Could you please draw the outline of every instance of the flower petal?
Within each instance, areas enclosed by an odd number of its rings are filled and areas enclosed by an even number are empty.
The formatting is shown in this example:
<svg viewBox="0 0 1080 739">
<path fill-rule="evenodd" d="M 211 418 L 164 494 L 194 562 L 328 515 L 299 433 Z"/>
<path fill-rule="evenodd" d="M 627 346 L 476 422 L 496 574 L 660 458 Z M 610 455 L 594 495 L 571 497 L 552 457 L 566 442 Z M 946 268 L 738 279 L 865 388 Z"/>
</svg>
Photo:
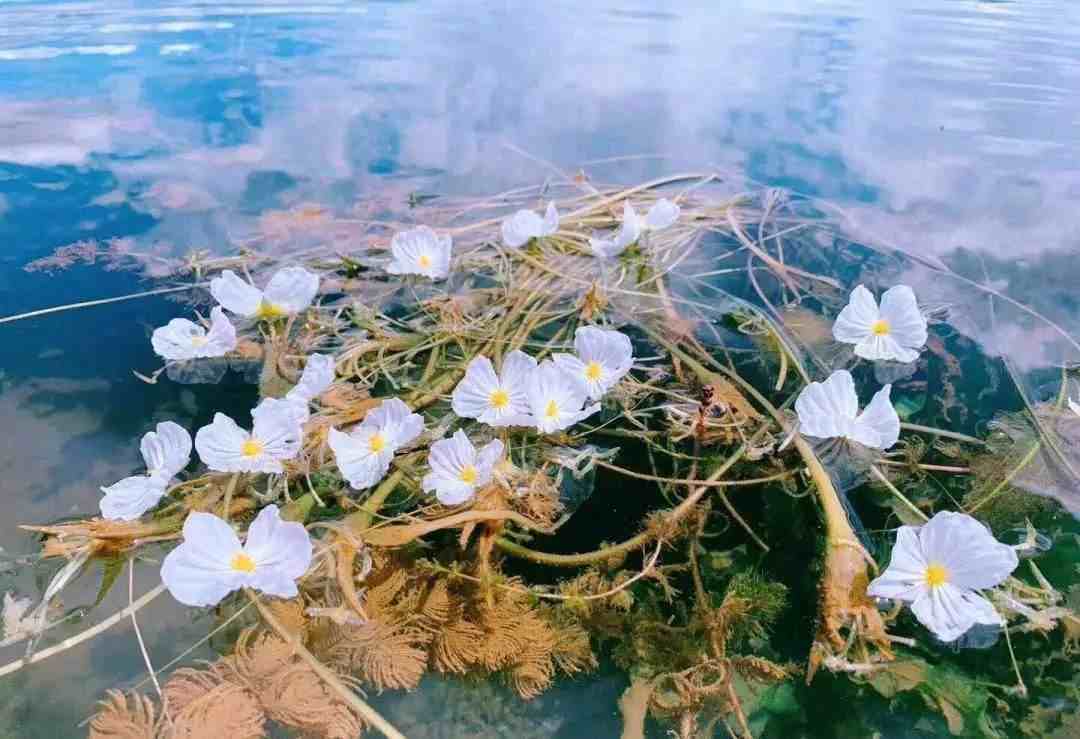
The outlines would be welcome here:
<svg viewBox="0 0 1080 739">
<path fill-rule="evenodd" d="M 296 597 L 299 593 L 294 579 L 278 568 L 258 568 L 250 576 L 249 586 L 266 594 L 286 599 Z"/>
<path fill-rule="evenodd" d="M 189 514 L 183 529 L 184 542 L 166 556 L 161 569 L 162 581 L 176 599 L 185 604 L 195 606 L 207 606 L 217 604 L 225 595 L 243 585 L 243 574 L 231 569 L 231 558 L 242 549 L 235 533 L 227 523 L 212 514 L 197 512 Z"/>
<path fill-rule="evenodd" d="M 223 307 L 233 313 L 248 317 L 252 317 L 258 314 L 263 301 L 263 295 L 262 291 L 240 278 L 231 270 L 224 270 L 221 275 L 211 280 L 210 291 L 215 300 Z"/>
<path fill-rule="evenodd" d="M 422 487 L 425 492 L 435 494 L 437 500 L 442 504 L 448 506 L 454 506 L 459 505 L 471 499 L 475 493 L 475 486 L 466 483 L 457 477 L 452 477 L 436 471 L 432 471 L 424 476 L 422 480 Z"/>
<path fill-rule="evenodd" d="M 312 544 L 305 528 L 301 523 L 284 521 L 280 518 L 280 511 L 276 505 L 269 505 L 261 510 L 249 528 L 244 550 L 256 563 L 258 574 L 265 570 L 275 570 L 291 581 L 303 575 L 309 567 L 312 557 Z"/>
<path fill-rule="evenodd" d="M 872 294 L 865 286 L 860 284 L 851 292 L 848 304 L 840 311 L 833 325 L 833 335 L 836 340 L 843 343 L 858 344 L 872 334 L 873 325 L 881 318 L 877 303 Z"/>
<path fill-rule="evenodd" d="M 199 357 L 199 348 L 195 345 L 205 341 L 206 331 L 202 327 L 187 319 L 176 317 L 163 326 L 156 328 L 151 335 L 151 344 L 155 353 L 167 360 L 178 361 L 183 361 Z"/>
<path fill-rule="evenodd" d="M 455 414 L 461 417 L 479 419 L 490 407 L 490 395 L 499 388 L 499 380 L 490 359 L 481 355 L 472 359 L 468 365 L 464 376 L 451 394 L 451 407 Z"/>
<path fill-rule="evenodd" d="M 221 413 L 216 413 L 211 424 L 203 427 L 196 432 L 195 447 L 200 458 L 210 469 L 221 471 L 248 471 L 241 453 L 244 443 L 249 439 L 249 434 L 237 425 L 233 419 Z"/>
<path fill-rule="evenodd" d="M 191 543 L 201 555 L 207 559 L 207 563 L 214 562 L 228 568 L 232 557 L 241 547 L 240 540 L 231 526 L 217 515 L 201 512 L 195 512 L 188 515 L 182 529 L 184 543 Z"/>
<path fill-rule="evenodd" d="M 213 357 L 222 356 L 236 348 L 237 342 L 236 329 L 220 306 L 214 306 L 210 311 L 211 326 L 206 335 L 206 343 L 197 355 L 199 357 Z"/>
<path fill-rule="evenodd" d="M 143 475 L 126 478 L 110 486 L 100 488 L 105 495 L 99 503 L 103 517 L 110 520 L 130 521 L 138 519 L 141 515 L 155 506 L 165 494 L 167 487 L 167 479 Z"/>
<path fill-rule="evenodd" d="M 500 440 L 496 439 L 489 442 L 479 449 L 476 456 L 476 463 L 480 474 L 479 476 L 480 484 L 486 484 L 490 479 L 494 467 L 502 457 L 504 450 L 504 443 Z"/>
<path fill-rule="evenodd" d="M 512 395 L 523 393 L 529 377 L 539 364 L 536 359 L 519 350 L 512 350 L 503 359 L 499 378 L 503 387 Z"/>
<path fill-rule="evenodd" d="M 575 334 L 575 348 L 582 367 L 565 367 L 573 373 L 584 372 L 590 363 L 595 362 L 600 366 L 600 375 L 594 379 L 586 374 L 580 376 L 590 389 L 589 397 L 596 400 L 615 385 L 630 370 L 633 360 L 633 349 L 629 337 L 619 331 L 602 329 L 591 326 L 578 328 Z"/>
<path fill-rule="evenodd" d="M 918 535 L 919 527 L 901 526 L 898 530 L 889 565 L 884 573 L 870 583 L 866 592 L 874 597 L 895 599 L 910 602 L 921 596 L 926 587 L 926 573 L 927 563 L 923 555 Z"/>
<path fill-rule="evenodd" d="M 279 472 L 282 468 L 279 461 L 292 459 L 299 451 L 302 439 L 302 427 L 297 422 L 297 405 L 289 401 L 282 401 L 267 407 L 263 413 L 253 414 L 254 420 L 253 437 L 263 444 L 263 455 L 276 463 L 268 466 L 277 468 L 261 470 Z M 302 409 L 306 412 L 306 406 Z"/>
<path fill-rule="evenodd" d="M 952 642 L 959 638 L 975 624 L 978 617 L 985 617 L 985 612 L 975 600 L 965 597 L 964 590 L 947 583 L 936 587 L 929 588 L 911 604 L 911 610 L 920 622 L 933 633 L 941 642 Z M 975 599 L 982 600 L 977 595 Z"/>
<path fill-rule="evenodd" d="M 902 346 L 893 335 L 880 335 L 869 334 L 864 340 L 855 345 L 854 352 L 857 356 L 873 361 L 881 360 L 908 363 L 915 361 L 918 357 L 918 351 Z"/>
<path fill-rule="evenodd" d="M 312 304 L 319 287 L 319 276 L 301 267 L 288 267 L 278 271 L 272 278 L 265 289 L 265 300 L 286 314 L 296 314 L 306 309 Z"/>
<path fill-rule="evenodd" d="M 824 439 L 828 438 L 845 437 L 849 434 L 858 410 L 858 402 L 853 379 L 846 370 L 836 370 L 825 382 L 814 382 L 803 389 L 796 401 L 795 405 L 801 432 L 806 435 Z"/>
<path fill-rule="evenodd" d="M 645 217 L 645 223 L 647 230 L 656 231 L 664 229 L 674 224 L 677 220 L 680 214 L 681 210 L 679 206 L 666 198 L 661 198 L 650 208 Z"/>
<path fill-rule="evenodd" d="M 287 398 L 301 401 L 306 404 L 326 391 L 334 381 L 336 377 L 336 366 L 334 358 L 330 355 L 316 354 L 311 354 L 308 358 L 302 374 L 296 385 L 286 394 Z"/>
<path fill-rule="evenodd" d="M 850 438 L 868 447 L 887 450 L 898 442 L 900 430 L 900 420 L 890 399 L 891 385 L 886 385 L 873 396 L 871 401 L 855 419 L 850 432 Z"/>
<path fill-rule="evenodd" d="M 913 289 L 906 285 L 898 285 L 889 289 L 882 295 L 880 308 L 881 318 L 889 324 L 891 336 L 903 347 L 910 350 L 918 350 L 924 346 L 928 337 L 926 318 L 920 310 Z"/>
<path fill-rule="evenodd" d="M 339 470 L 354 489 L 361 490 L 375 486 L 385 475 L 389 468 L 391 456 L 372 453 L 366 437 L 359 434 L 350 434 L 331 428 L 328 434 L 327 442 L 334 454 Z"/>
<path fill-rule="evenodd" d="M 967 514 L 945 511 L 941 511 L 920 529 L 920 541 L 927 560 L 944 566 L 948 573 L 950 583 L 962 589 L 983 589 L 995 586 L 1004 581 L 1018 566 L 1018 556 L 1013 548 L 996 540 L 985 525 Z"/>
<path fill-rule="evenodd" d="M 269 416 L 275 418 L 282 415 L 288 415 L 296 426 L 302 427 L 310 419 L 310 413 L 307 403 L 299 399 L 290 399 L 287 394 L 285 398 L 263 398 L 251 412 L 252 417 L 257 425 L 261 416 Z"/>
<path fill-rule="evenodd" d="M 594 256 L 601 258 L 612 258 L 623 252 L 628 245 L 619 242 L 617 237 L 609 238 L 605 238 L 593 236 L 589 238 L 588 244 Z"/>
<path fill-rule="evenodd" d="M 642 219 L 637 214 L 629 201 L 624 201 L 623 219 L 619 230 L 615 240 L 615 245 L 619 253 L 638 240 L 643 229 Z"/>
<path fill-rule="evenodd" d="M 244 574 L 229 570 L 210 569 L 203 566 L 201 561 L 186 544 L 181 544 L 166 556 L 161 568 L 161 580 L 176 600 L 186 605 L 199 607 L 216 605 L 228 594 L 242 586 Z"/>
<path fill-rule="evenodd" d="M 395 396 L 383 400 L 380 406 L 369 412 L 363 425 L 367 427 L 374 425 L 384 430 L 388 441 L 394 450 L 411 442 L 423 432 L 424 426 L 423 417 L 418 414 L 412 413 L 408 405 Z"/>
<path fill-rule="evenodd" d="M 511 249 L 517 249 L 526 244 L 529 240 L 540 236 L 544 227 L 543 221 L 537 214 L 530 210 L 520 210 L 503 220 L 501 227 L 502 242 Z"/>
<path fill-rule="evenodd" d="M 547 206 L 540 231 L 540 236 L 549 236 L 554 234 L 558 231 L 560 222 L 560 217 L 554 201 L 550 201 Z"/>
<path fill-rule="evenodd" d="M 155 431 L 145 433 L 141 440 L 140 447 L 149 475 L 158 476 L 167 481 L 178 474 L 189 463 L 192 447 L 192 439 L 188 431 L 174 422 L 168 421 L 157 424 Z"/>
</svg>

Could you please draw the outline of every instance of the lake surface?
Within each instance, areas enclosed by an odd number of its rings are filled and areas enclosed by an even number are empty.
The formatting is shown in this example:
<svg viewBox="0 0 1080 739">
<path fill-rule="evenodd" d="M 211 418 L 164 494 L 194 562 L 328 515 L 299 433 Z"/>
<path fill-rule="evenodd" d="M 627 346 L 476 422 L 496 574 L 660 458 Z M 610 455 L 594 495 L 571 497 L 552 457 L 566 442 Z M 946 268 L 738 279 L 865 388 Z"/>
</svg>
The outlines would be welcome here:
<svg viewBox="0 0 1080 739">
<path fill-rule="evenodd" d="M 313 201 L 344 209 L 368 202 L 404 202 L 410 192 L 484 196 L 583 169 L 595 179 L 630 183 L 677 171 L 719 171 L 735 187 L 769 185 L 822 198 L 843 209 L 838 218 L 851 235 L 939 260 L 977 259 L 980 279 L 1024 301 L 1072 332 L 1080 320 L 1080 3 L 1060 1 L 717 2 L 327 2 L 188 4 L 0 2 L 0 317 L 59 304 L 110 297 L 155 287 L 136 272 L 112 269 L 102 259 L 54 273 L 23 268 L 66 244 L 118 239 L 145 253 L 182 254 L 197 248 L 226 252 L 256 227 L 260 213 Z M 0 325 L 0 545 L 9 558 L 34 551 L 35 543 L 16 525 L 96 512 L 100 486 L 138 466 L 135 440 L 153 420 L 171 418 L 193 429 L 225 402 L 246 409 L 256 393 L 251 386 L 144 385 L 131 372 L 156 369 L 148 332 L 186 309 L 163 298 L 151 298 Z M 0 735 L 42 737 L 72 734 L 106 688 L 142 679 L 142 662 L 131 634 L 121 629 L 0 683 Z M 549 723 L 548 736 L 608 736 L 617 733 L 617 679 L 602 677 L 558 689 L 521 713 Z M 1033 375 L 1063 360 L 1050 336 L 1018 328 L 1003 314 L 990 330 L 971 337 Z M 206 630 L 162 598 L 141 615 L 150 651 L 161 665 Z M 398 714 L 440 716 L 441 686 L 395 702 Z M 0 588 L 34 595 L 39 584 L 15 562 L 1 575 Z M 108 613 L 127 603 L 126 583 L 104 603 Z M 156 567 L 148 562 L 136 589 L 156 583 Z"/>
</svg>

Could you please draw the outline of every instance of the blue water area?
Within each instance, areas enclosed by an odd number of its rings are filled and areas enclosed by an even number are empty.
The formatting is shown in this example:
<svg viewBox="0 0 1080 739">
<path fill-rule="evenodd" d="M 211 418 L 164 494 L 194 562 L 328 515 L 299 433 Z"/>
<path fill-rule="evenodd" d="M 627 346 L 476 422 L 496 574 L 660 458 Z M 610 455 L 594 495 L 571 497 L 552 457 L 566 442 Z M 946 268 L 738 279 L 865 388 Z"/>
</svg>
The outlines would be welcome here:
<svg viewBox="0 0 1080 739">
<path fill-rule="evenodd" d="M 635 182 L 673 171 L 716 171 L 735 187 L 782 187 L 829 201 L 850 237 L 893 245 L 926 259 L 967 264 L 983 279 L 1074 330 L 1080 302 L 1080 3 L 1048 0 L 752 1 L 734 3 L 430 1 L 404 2 L 17 2 L 0 1 L 0 316 L 148 290 L 165 285 L 104 255 L 115 240 L 145 254 L 182 255 L 197 249 L 227 253 L 249 233 L 261 213 L 313 201 L 343 210 L 376 197 L 405 199 L 410 192 L 483 196 L 582 169 L 599 181 Z M 0 545 L 8 556 L 34 551 L 35 543 L 16 524 L 95 512 L 99 488 L 138 468 L 136 439 L 157 420 L 173 418 L 193 429 L 217 410 L 243 414 L 256 392 L 232 374 L 219 386 L 147 384 L 133 375 L 159 367 L 148 342 L 149 331 L 190 308 L 159 296 L 0 324 Z M 41 737 L 70 736 L 107 687 L 140 679 L 144 668 L 130 635 L 113 634 L 0 684 L 0 735 Z M 1003 313 L 984 347 L 1013 357 L 1022 371 L 1052 370 L 1058 360 L 1038 333 L 1015 330 Z M 145 616 L 164 625 L 148 638 L 151 652 L 164 662 L 206 629 L 161 602 Z M 617 730 L 615 678 L 599 678 L 584 693 L 606 706 L 604 716 L 583 712 L 604 737 Z M 27 269 L 27 265 L 81 241 L 95 245 L 97 257 L 62 268 Z M 547 736 L 588 736 L 580 721 L 551 719 Z M 30 593 L 35 586 L 25 573 L 8 567 L 0 587 Z M 574 690 L 561 688 L 548 705 L 565 707 Z M 119 608 L 127 601 L 124 587 L 107 602 Z M 155 567 L 146 565 L 141 585 L 153 582 Z"/>
</svg>

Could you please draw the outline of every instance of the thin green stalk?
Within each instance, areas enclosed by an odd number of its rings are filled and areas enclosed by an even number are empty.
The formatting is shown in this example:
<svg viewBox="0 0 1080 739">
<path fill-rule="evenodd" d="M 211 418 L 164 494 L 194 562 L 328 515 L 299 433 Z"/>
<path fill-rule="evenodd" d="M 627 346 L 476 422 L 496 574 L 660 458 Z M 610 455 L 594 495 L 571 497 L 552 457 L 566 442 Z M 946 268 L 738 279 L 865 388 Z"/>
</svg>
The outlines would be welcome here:
<svg viewBox="0 0 1080 739">
<path fill-rule="evenodd" d="M 925 513 L 920 509 L 905 496 L 888 479 L 875 465 L 870 465 L 871 474 L 880 482 L 885 485 L 888 490 L 903 503 L 918 517 L 925 522 L 929 520 Z"/>
<path fill-rule="evenodd" d="M 662 533 L 659 527 L 652 527 L 623 542 L 596 550 L 577 554 L 557 554 L 538 551 L 523 546 L 501 536 L 495 540 L 495 545 L 508 554 L 543 564 L 565 567 L 578 567 L 625 555 L 635 551 Z M 667 521 L 670 525 L 676 523 L 690 513 L 705 494 L 714 488 L 707 485 L 700 486 L 668 514 Z M 705 482 L 715 482 L 744 456 L 749 447 L 749 443 L 744 443 L 706 478 Z"/>
<path fill-rule="evenodd" d="M 203 282 L 190 285 L 148 291 L 110 298 L 74 303 L 31 311 L 20 314 L 0 318 L 0 324 L 12 322 L 54 313 L 120 302 L 129 300 L 190 290 L 203 286 Z"/>
</svg>

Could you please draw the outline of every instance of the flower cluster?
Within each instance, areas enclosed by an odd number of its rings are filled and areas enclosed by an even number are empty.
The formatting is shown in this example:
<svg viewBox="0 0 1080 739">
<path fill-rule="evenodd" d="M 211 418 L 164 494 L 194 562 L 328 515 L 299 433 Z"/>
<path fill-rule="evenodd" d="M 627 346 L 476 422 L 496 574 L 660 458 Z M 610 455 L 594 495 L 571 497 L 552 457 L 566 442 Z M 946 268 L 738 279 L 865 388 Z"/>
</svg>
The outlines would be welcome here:
<svg viewBox="0 0 1080 739">
<path fill-rule="evenodd" d="M 954 642 L 976 625 L 1003 625 L 993 604 L 977 592 L 1001 584 L 1019 564 L 1015 548 L 996 541 L 985 526 L 966 514 L 942 511 L 921 527 L 903 526 L 898 530 L 889 568 L 866 588 L 868 595 L 907 603 L 918 620 L 943 642 Z M 890 400 L 891 385 L 883 386 L 860 413 L 854 380 L 847 370 L 836 370 L 823 382 L 811 382 L 795 400 L 801 433 L 820 439 L 844 439 L 878 450 L 887 450 L 898 442 L 901 422 Z M 854 354 L 863 359 L 912 363 L 927 340 L 927 322 L 910 287 L 901 284 L 884 292 L 879 306 L 868 289 L 859 284 L 852 292 L 850 300 L 834 321 L 833 334 L 838 341 L 854 345 Z"/>
<path fill-rule="evenodd" d="M 575 354 L 558 354 L 542 363 L 518 350 L 506 354 L 498 374 L 488 356 L 474 357 L 451 397 L 456 415 L 490 425 L 532 427 L 542 434 L 563 430 L 600 410 L 597 401 L 629 371 L 633 360 L 630 339 L 618 332 L 585 326 L 575 333 Z M 276 506 L 267 506 L 256 519 L 243 546 L 229 523 L 209 513 L 191 513 L 184 526 L 184 542 L 168 556 L 162 569 L 163 581 L 177 599 L 190 605 L 211 605 L 241 586 L 285 597 L 296 595 L 295 581 L 310 564 L 311 543 L 302 525 L 282 522 Z M 195 434 L 194 446 L 202 463 L 217 472 L 281 474 L 300 451 L 311 403 L 335 381 L 335 363 L 331 355 L 311 354 L 296 385 L 281 398 L 264 398 L 251 412 L 250 428 L 219 412 Z M 153 333 L 153 348 L 170 362 L 225 355 L 236 346 L 236 331 L 223 311 L 251 319 L 270 320 L 299 313 L 310 306 L 319 288 L 318 276 L 296 266 L 278 271 L 262 291 L 228 270 L 211 282 L 211 294 L 221 303 L 212 310 L 209 328 L 178 318 Z M 386 477 L 396 453 L 414 443 L 424 430 L 424 419 L 399 398 L 388 397 L 351 430 L 329 429 L 326 442 L 344 479 L 356 490 L 369 489 Z M 175 423 L 165 422 L 144 437 L 142 446 L 148 472 L 103 488 L 102 511 L 106 518 L 134 520 L 155 506 L 166 493 L 170 480 L 188 464 L 193 443 L 189 433 Z M 458 429 L 451 438 L 432 442 L 422 486 L 446 506 L 465 504 L 490 481 L 505 449 L 502 441 L 492 440 L 477 449 L 464 431 Z M 394 236 L 389 273 L 419 273 L 436 280 L 449 272 L 450 241 L 424 226 Z M 520 213 L 504 231 L 509 243 L 552 234 L 559 219 L 553 205 L 538 226 Z"/>
<path fill-rule="evenodd" d="M 619 332 L 584 326 L 575 333 L 575 355 L 563 354 L 541 363 L 518 349 L 507 353 L 497 373 L 491 358 L 481 355 L 472 359 L 451 397 L 451 408 L 459 418 L 472 419 L 493 427 L 531 427 L 541 433 L 551 433 L 568 428 L 600 410 L 599 402 L 586 405 L 589 399 L 597 400 L 630 370 L 633 349 L 628 338 Z M 398 398 L 386 398 L 353 431 L 329 430 L 328 442 L 342 474 L 352 487 L 361 491 L 379 483 L 388 472 L 395 454 L 415 441 L 424 430 L 424 420 Z M 477 449 L 464 431 L 458 430 L 451 438 L 432 442 L 428 460 L 431 472 L 422 479 L 425 492 L 433 492 L 443 505 L 458 505 L 468 501 L 491 480 L 494 468 L 504 451 L 503 442 L 494 440 Z"/>
<path fill-rule="evenodd" d="M 600 400 L 630 371 L 635 357 L 630 339 L 620 332 L 586 325 L 575 332 L 573 353 L 558 353 L 541 361 L 518 349 L 497 357 L 473 356 L 450 397 L 455 416 L 497 429 L 517 426 L 543 435 L 561 432 L 600 411 Z M 147 471 L 102 488 L 101 512 L 108 519 L 134 520 L 158 504 L 190 459 L 193 445 L 205 466 L 218 472 L 281 474 L 300 451 L 312 403 L 335 382 L 335 360 L 329 355 L 311 354 L 296 385 L 281 398 L 264 398 L 251 412 L 250 430 L 220 412 L 193 437 L 177 424 L 164 421 L 142 438 L 141 449 Z M 997 542 L 984 526 L 965 514 L 940 512 L 922 527 L 900 527 L 888 569 L 868 586 L 870 596 L 907 603 L 918 620 L 943 641 L 954 641 L 977 624 L 1003 624 L 999 613 L 979 592 L 1000 585 L 1018 565 L 1014 548 Z M 213 605 L 238 588 L 249 587 L 283 598 L 297 595 L 296 581 L 310 566 L 313 545 L 302 524 L 283 521 L 276 505 L 262 508 L 242 541 L 227 521 L 208 513 L 191 512 L 183 527 L 183 543 L 165 557 L 162 580 L 180 602 L 198 606 Z M 278 271 L 261 290 L 228 269 L 211 281 L 210 292 L 218 302 L 202 325 L 179 317 L 153 332 L 152 348 L 168 361 L 183 362 L 224 355 L 237 347 L 237 333 L 225 311 L 246 319 L 273 320 L 298 314 L 310 307 L 319 289 L 319 278 L 301 267 Z M 861 411 L 853 375 L 841 368 L 822 381 L 808 383 L 795 402 L 801 434 L 818 439 L 842 439 L 876 450 L 888 450 L 899 440 L 900 420 L 890 400 L 891 384 L 880 388 Z M 899 285 L 885 291 L 879 304 L 866 286 L 858 285 L 833 325 L 834 339 L 853 346 L 856 357 L 877 362 L 914 362 L 927 340 L 927 322 L 910 287 Z M 387 477 L 396 455 L 409 452 L 425 432 L 425 419 L 397 397 L 386 397 L 353 428 L 328 428 L 326 442 L 343 477 L 354 490 L 369 490 Z M 496 478 L 506 447 L 502 438 L 477 442 L 462 428 L 431 442 L 421 488 L 447 507 L 467 504 Z M 391 240 L 388 274 L 417 274 L 436 281 L 449 277 L 453 240 L 424 225 L 397 233 Z M 679 206 L 662 198 L 640 217 L 626 201 L 620 226 L 612 235 L 591 237 L 588 244 L 597 257 L 615 257 L 647 233 L 672 226 L 680 216 Z M 508 216 L 501 225 L 502 244 L 512 251 L 559 233 L 560 219 L 555 203 L 549 203 L 543 215 L 525 209 Z M 1069 406 L 1080 415 L 1080 405 L 1070 399 Z"/>
<path fill-rule="evenodd" d="M 891 384 L 882 387 L 863 411 L 859 412 L 857 395 L 853 378 L 847 370 L 836 370 L 824 382 L 812 382 L 802 391 L 795 402 L 801 433 L 820 439 L 845 439 L 879 450 L 887 450 L 899 440 L 900 420 L 890 400 Z M 920 311 L 913 290 L 904 284 L 892 287 L 883 294 L 880 308 L 867 287 L 859 285 L 852 291 L 849 302 L 838 315 L 833 327 L 833 335 L 838 341 L 855 345 L 854 353 L 860 357 L 872 360 L 893 360 L 906 363 L 914 361 L 927 339 L 927 320 Z"/>
</svg>

